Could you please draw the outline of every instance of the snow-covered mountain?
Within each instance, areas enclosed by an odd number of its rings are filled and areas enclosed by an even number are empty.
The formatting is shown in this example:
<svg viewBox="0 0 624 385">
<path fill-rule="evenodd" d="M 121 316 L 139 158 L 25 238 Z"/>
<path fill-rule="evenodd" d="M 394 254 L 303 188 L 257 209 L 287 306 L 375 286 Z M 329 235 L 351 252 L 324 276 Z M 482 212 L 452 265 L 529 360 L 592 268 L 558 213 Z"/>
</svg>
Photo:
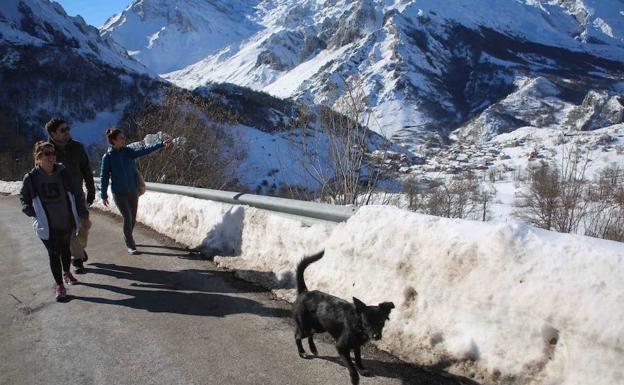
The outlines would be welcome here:
<svg viewBox="0 0 624 385">
<path fill-rule="evenodd" d="M 0 95 L 0 132 L 11 137 L 20 137 L 20 149 L 8 141 L 0 144 L 0 155 L 13 159 L 9 152 L 22 156 L 30 151 L 33 141 L 47 137 L 42 125 L 53 116 L 63 116 L 72 125 L 72 136 L 86 144 L 105 144 L 103 132 L 106 128 L 117 125 L 131 132 L 138 126 L 137 120 L 147 111 L 155 112 L 165 102 L 166 96 L 179 96 L 189 103 L 170 113 L 179 117 L 193 108 L 191 100 L 195 97 L 210 105 L 200 120 L 219 127 L 220 148 L 235 147 L 237 153 L 245 154 L 245 159 L 236 159 L 240 164 L 232 179 L 240 182 L 240 188 L 261 193 L 276 193 L 286 186 L 313 190 L 318 187 L 318 181 L 312 180 L 306 170 L 298 169 L 292 160 L 302 158 L 301 145 L 296 145 L 298 135 L 312 135 L 321 142 L 327 142 L 327 136 L 315 129 L 315 120 L 321 117 L 319 108 L 312 106 L 307 108 L 306 123 L 298 125 L 298 132 L 289 132 L 300 108 L 290 100 L 280 100 L 269 95 L 231 84 L 211 84 L 197 89 L 191 98 L 188 92 L 170 84 L 129 55 L 109 38 L 100 36 L 98 30 L 86 24 L 81 17 L 69 17 L 59 4 L 45 0 L 17 0 L 0 4 L 0 86 L 4 92 Z M 389 146 L 389 141 L 369 131 L 370 151 Z M 332 178 L 331 167 L 319 160 L 324 177 Z M 308 152 L 324 154 L 329 151 L 321 149 Z M 166 132 L 168 127 L 155 127 Z M 223 7 L 230 11 L 234 8 Z"/>
<path fill-rule="evenodd" d="M 375 118 L 371 128 L 399 142 L 414 145 L 430 142 L 445 142 L 453 130 L 475 126 L 474 121 L 492 121 L 492 112 L 489 107 L 517 97 L 529 84 L 546 82 L 551 85 L 551 103 L 567 107 L 543 121 L 569 122 L 564 112 L 581 107 L 589 92 L 612 94 L 622 91 L 624 75 L 624 3 L 620 0 L 330 0 L 250 0 L 235 3 L 211 0 L 138 0 L 122 13 L 111 18 L 100 31 L 126 47 L 131 55 L 176 84 L 192 89 L 210 82 L 229 82 L 267 92 L 280 97 L 292 97 L 311 103 L 332 105 L 345 93 L 345 81 L 366 90 Z M 504 133 L 527 124 L 509 109 L 504 123 L 496 122 Z M 566 128 L 589 128 L 570 123 Z"/>
<path fill-rule="evenodd" d="M 132 106 L 154 95 L 166 82 L 134 59 L 146 60 L 159 65 L 176 65 L 184 68 L 164 75 L 175 82 L 197 90 L 205 97 L 216 98 L 237 113 L 240 123 L 251 130 L 259 129 L 269 136 L 262 140 L 273 143 L 282 142 L 274 131 L 286 128 L 296 106 L 238 87 L 219 87 L 213 82 L 232 82 L 285 97 L 291 96 L 305 102 L 335 105 L 344 96 L 344 80 L 361 86 L 375 115 L 369 126 L 403 144 L 444 143 L 450 138 L 465 142 L 481 142 L 523 126 L 592 130 L 622 122 L 624 111 L 619 93 L 624 89 L 623 47 L 619 20 L 615 15 L 622 2 L 562 1 L 451 2 L 407 1 L 305 1 L 301 0 L 226 2 L 203 0 L 180 0 L 173 2 L 142 0 L 110 19 L 100 34 L 78 17 L 68 17 L 58 4 L 45 0 L 17 0 L 0 5 L 0 61 L 2 93 L 0 112 L 20 134 L 41 135 L 41 125 L 52 115 L 63 115 L 73 122 L 73 134 L 83 141 L 101 140 L 102 129 L 119 123 Z M 254 178 L 279 186 L 284 177 L 275 178 L 275 151 L 263 144 L 252 147 L 253 170 L 248 185 L 254 188 Z M 112 41 L 132 45 L 129 54 Z M 192 54 L 206 57 L 190 65 Z M 268 165 L 261 170 L 255 167 L 259 162 Z"/>
<path fill-rule="evenodd" d="M 12 0 L 1 2 L 0 7 L 0 84 L 3 91 L 0 95 L 0 112 L 9 126 L 2 125 L 4 130 L 16 132 L 32 140 L 43 136 L 42 125 L 52 116 L 60 115 L 75 123 L 73 133 L 82 139 L 89 122 L 96 122 L 112 125 L 116 124 L 128 104 L 140 100 L 149 92 L 164 83 L 156 74 L 132 58 L 119 46 L 111 40 L 103 39 L 96 28 L 87 25 L 81 17 L 69 17 L 58 3 L 42 0 Z M 99 126 L 98 138 L 102 137 L 104 126 Z"/>
<path fill-rule="evenodd" d="M 144 66 L 129 57 L 123 48 L 117 45 L 111 40 L 101 39 L 97 29 L 89 25 L 79 16 L 69 17 L 60 4 L 46 0 L 20 0 L 18 1 L 4 1 L 0 10 L 0 32 L 3 44 L 15 47 L 31 46 L 40 47 L 54 47 L 65 48 L 72 53 L 90 57 L 98 60 L 112 67 L 131 72 L 135 72 L 143 74 L 154 74 Z M 11 54 L 4 61 L 10 61 L 14 63 L 19 58 Z"/>
<path fill-rule="evenodd" d="M 123 12 L 112 17 L 102 27 L 102 37 L 111 36 L 127 49 L 129 54 L 158 73 L 169 72 L 194 63 L 227 46 L 247 38 L 259 31 L 262 28 L 250 19 L 248 12 L 252 11 L 256 1 L 246 0 L 233 2 L 196 0 L 182 1 L 157 0 L 153 1 L 136 1 Z"/>
<path fill-rule="evenodd" d="M 510 132 L 520 127 L 559 128 L 575 131 L 587 131 L 601 128 L 624 122 L 624 99 L 616 92 L 607 88 L 599 91 L 593 89 L 587 85 L 581 85 L 571 80 L 555 78 L 548 79 L 542 76 L 535 78 L 516 78 L 516 90 L 497 102 L 487 107 L 484 111 L 452 133 L 451 138 L 464 142 L 482 142 L 490 140 L 496 135 Z"/>
</svg>

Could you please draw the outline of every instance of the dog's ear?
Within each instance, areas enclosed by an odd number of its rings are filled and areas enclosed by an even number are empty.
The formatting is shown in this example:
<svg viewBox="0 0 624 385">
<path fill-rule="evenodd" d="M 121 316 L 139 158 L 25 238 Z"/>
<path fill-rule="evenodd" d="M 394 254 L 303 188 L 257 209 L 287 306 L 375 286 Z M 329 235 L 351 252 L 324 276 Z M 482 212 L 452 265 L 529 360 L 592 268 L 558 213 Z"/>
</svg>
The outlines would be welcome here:
<svg viewBox="0 0 624 385">
<path fill-rule="evenodd" d="M 386 314 L 386 318 L 389 319 L 389 315 L 391 311 L 391 310 L 395 308 L 394 304 L 391 302 L 383 302 L 378 305 L 379 308 Z"/>
<path fill-rule="evenodd" d="M 353 298 L 353 302 L 357 311 L 361 313 L 365 311 L 367 307 L 368 306 L 354 296 Z"/>
</svg>

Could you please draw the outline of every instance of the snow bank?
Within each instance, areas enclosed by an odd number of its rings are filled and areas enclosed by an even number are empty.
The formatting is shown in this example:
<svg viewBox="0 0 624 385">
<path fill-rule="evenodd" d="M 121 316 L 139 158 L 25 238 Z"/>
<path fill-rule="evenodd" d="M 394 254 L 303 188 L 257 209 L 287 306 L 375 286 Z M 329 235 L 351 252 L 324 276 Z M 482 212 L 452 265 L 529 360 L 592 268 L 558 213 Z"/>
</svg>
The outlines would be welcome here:
<svg viewBox="0 0 624 385">
<path fill-rule="evenodd" d="M 363 208 L 345 224 L 337 226 L 326 243 L 327 257 L 311 268 L 308 277 L 308 286 L 330 291 L 343 298 L 358 297 L 370 304 L 392 299 L 397 307 L 384 335 L 383 347 L 407 360 L 421 364 L 449 363 L 453 371 L 492 381 L 510 380 L 514 383 L 558 384 L 587 384 L 601 378 L 601 383 L 614 384 L 624 382 L 624 372 L 619 364 L 624 358 L 621 348 L 624 337 L 621 321 L 624 314 L 624 285 L 621 279 L 624 269 L 624 244 L 541 230 L 522 224 L 497 224 L 440 218 L 380 206 Z"/>
<path fill-rule="evenodd" d="M 294 267 L 303 256 L 325 247 L 325 258 L 307 268 L 306 277 L 307 287 L 326 291 L 346 299 L 355 296 L 369 304 L 392 300 L 396 305 L 379 346 L 406 360 L 423 366 L 436 365 L 487 383 L 524 384 L 589 384 L 593 383 L 624 384 L 623 351 L 624 287 L 624 244 L 576 235 L 556 233 L 517 223 L 490 223 L 433 217 L 386 206 L 364 206 L 347 222 L 338 224 L 320 223 L 309 226 L 294 218 L 256 209 L 152 192 L 147 192 L 140 200 L 138 220 L 188 246 L 201 248 L 215 257 L 215 263 L 234 270 L 243 277 L 262 283 L 284 298 L 294 299 Z"/>
<path fill-rule="evenodd" d="M 10 182 L 0 181 L 0 194 L 4 194 L 15 195 L 19 194 L 22 185 L 22 181 L 18 181 Z"/>
<path fill-rule="evenodd" d="M 289 234 L 289 224 L 253 228 L 243 238 L 243 254 L 236 258 L 216 258 L 216 262 L 235 268 L 272 273 L 278 276 L 293 271 L 303 252 L 309 253 L 323 244 L 327 251 L 323 259 L 310 267 L 306 273 L 308 287 L 326 291 L 343 298 L 357 297 L 370 304 L 391 300 L 397 305 L 379 346 L 407 360 L 422 365 L 446 364 L 451 371 L 490 383 L 545 384 L 586 384 L 599 377 L 609 384 L 623 383 L 624 372 L 618 364 L 624 357 L 621 347 L 624 335 L 620 321 L 624 315 L 624 285 L 620 278 L 624 272 L 624 244 L 594 238 L 550 232 L 517 223 L 497 224 L 432 217 L 385 206 L 364 207 L 347 222 L 335 226 L 326 241 L 315 245 L 315 249 L 288 251 L 280 241 L 300 234 Z M 285 297 L 292 300 L 295 293 L 291 290 Z"/>
<path fill-rule="evenodd" d="M 215 256 L 229 267 L 244 270 L 250 267 L 248 259 L 254 260 L 256 271 L 275 271 L 275 277 L 265 283 L 287 288 L 294 287 L 291 265 L 312 249 L 320 249 L 324 240 L 328 238 L 334 224 L 325 222 L 309 225 L 293 217 L 244 206 L 227 204 L 176 195 L 152 192 L 148 191 L 140 198 L 137 219 L 160 233 L 192 248 L 200 249 L 209 256 Z M 99 199 L 94 204 L 95 208 L 118 214 L 113 200 L 109 199 L 110 205 L 106 208 Z"/>
</svg>

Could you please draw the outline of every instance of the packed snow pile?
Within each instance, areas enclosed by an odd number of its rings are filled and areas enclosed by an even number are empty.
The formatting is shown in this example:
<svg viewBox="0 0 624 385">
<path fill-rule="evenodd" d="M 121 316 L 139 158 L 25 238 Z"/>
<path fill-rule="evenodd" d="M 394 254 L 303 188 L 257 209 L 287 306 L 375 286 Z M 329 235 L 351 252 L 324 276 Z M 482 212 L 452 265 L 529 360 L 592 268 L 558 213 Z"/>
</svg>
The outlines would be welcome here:
<svg viewBox="0 0 624 385">
<path fill-rule="evenodd" d="M 295 218 L 251 208 L 147 191 L 140 199 L 139 220 L 171 238 L 212 255 L 218 265 L 238 271 L 245 278 L 255 280 L 274 290 L 281 297 L 291 300 L 295 297 L 294 270 L 301 257 L 325 248 L 325 257 L 307 268 L 305 277 L 308 288 L 322 290 L 346 299 L 356 296 L 369 305 L 391 300 L 396 305 L 379 346 L 408 361 L 425 366 L 444 366 L 450 371 L 490 384 L 589 384 L 593 383 L 624 384 L 623 352 L 624 331 L 620 323 L 624 316 L 624 244 L 577 235 L 554 233 L 518 223 L 491 223 L 434 217 L 385 206 L 364 206 L 346 222 L 338 224 L 322 223 L 307 225 Z M 114 206 L 106 208 L 96 201 L 96 207 L 115 212 Z"/>
<path fill-rule="evenodd" d="M 587 384 L 600 377 L 603 383 L 615 384 L 624 382 L 624 372 L 619 364 L 624 357 L 621 350 L 624 334 L 620 321 L 624 313 L 623 285 L 620 278 L 624 270 L 624 244 L 585 237 L 555 233 L 520 224 L 497 224 L 440 218 L 380 206 L 363 208 L 345 224 L 337 226 L 326 243 L 327 257 L 309 270 L 308 286 L 329 291 L 342 298 L 359 297 L 372 304 L 391 299 L 397 306 L 385 333 L 383 347 L 403 358 L 424 365 L 448 364 L 451 371 L 474 376 L 487 382 L 554 384 Z"/>
<path fill-rule="evenodd" d="M 22 182 L 19 181 L 9 182 L 0 181 L 0 194 L 16 195 L 19 194 L 22 186 Z"/>
</svg>

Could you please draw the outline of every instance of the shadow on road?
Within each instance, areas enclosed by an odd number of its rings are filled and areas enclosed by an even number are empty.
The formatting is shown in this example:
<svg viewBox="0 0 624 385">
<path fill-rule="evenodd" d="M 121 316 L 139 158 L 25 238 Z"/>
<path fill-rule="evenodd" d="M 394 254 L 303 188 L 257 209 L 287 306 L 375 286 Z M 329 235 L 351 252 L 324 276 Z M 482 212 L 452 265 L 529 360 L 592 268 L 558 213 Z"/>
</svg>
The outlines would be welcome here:
<svg viewBox="0 0 624 385">
<path fill-rule="evenodd" d="M 76 296 L 72 299 L 95 303 L 122 306 L 158 313 L 171 313 L 201 316 L 223 317 L 229 315 L 247 313 L 268 317 L 286 317 L 290 315 L 290 311 L 283 309 L 266 307 L 256 301 L 244 298 L 213 293 L 191 292 L 192 293 L 172 290 L 145 290 L 119 287 L 105 284 L 89 283 L 83 282 L 81 285 L 124 295 L 130 297 L 123 299 L 114 299 L 99 297 Z"/>
<path fill-rule="evenodd" d="M 154 270 L 136 267 L 113 264 L 101 263 L 97 263 L 86 264 L 86 269 L 87 273 L 94 274 L 105 275 L 110 277 L 132 281 L 131 286 L 156 289 L 194 291 L 216 293 L 253 292 L 264 292 L 266 290 L 254 285 L 242 283 L 233 284 L 231 275 L 225 272 L 190 269 L 176 271 Z"/>
<path fill-rule="evenodd" d="M 198 250 L 169 246 L 154 245 L 144 244 L 137 244 L 138 251 L 143 255 L 169 256 L 176 257 L 183 259 L 205 260 L 211 259 Z M 161 249 L 166 251 L 153 251 L 148 249 Z"/>
<path fill-rule="evenodd" d="M 186 252 L 190 252 L 194 250 L 187 248 L 171 246 L 156 245 L 144 244 L 136 244 L 137 248 L 140 247 L 150 248 L 163 249 L 178 251 Z"/>
<path fill-rule="evenodd" d="M 283 273 L 279 278 L 273 271 L 263 271 L 240 269 L 236 269 L 235 276 L 247 281 L 256 283 L 269 290 L 280 289 L 296 289 L 296 280 L 292 272 Z"/>
<path fill-rule="evenodd" d="M 371 373 L 371 377 L 398 378 L 403 385 L 480 385 L 476 382 L 467 378 L 450 374 L 444 371 L 426 368 L 421 368 L 400 362 L 390 362 L 371 359 L 367 359 L 363 357 L 362 361 L 365 368 Z M 335 356 L 317 356 L 316 359 L 320 359 L 335 363 L 344 367 L 341 357 Z M 345 367 L 345 375 L 348 379 L 348 373 Z"/>
</svg>

